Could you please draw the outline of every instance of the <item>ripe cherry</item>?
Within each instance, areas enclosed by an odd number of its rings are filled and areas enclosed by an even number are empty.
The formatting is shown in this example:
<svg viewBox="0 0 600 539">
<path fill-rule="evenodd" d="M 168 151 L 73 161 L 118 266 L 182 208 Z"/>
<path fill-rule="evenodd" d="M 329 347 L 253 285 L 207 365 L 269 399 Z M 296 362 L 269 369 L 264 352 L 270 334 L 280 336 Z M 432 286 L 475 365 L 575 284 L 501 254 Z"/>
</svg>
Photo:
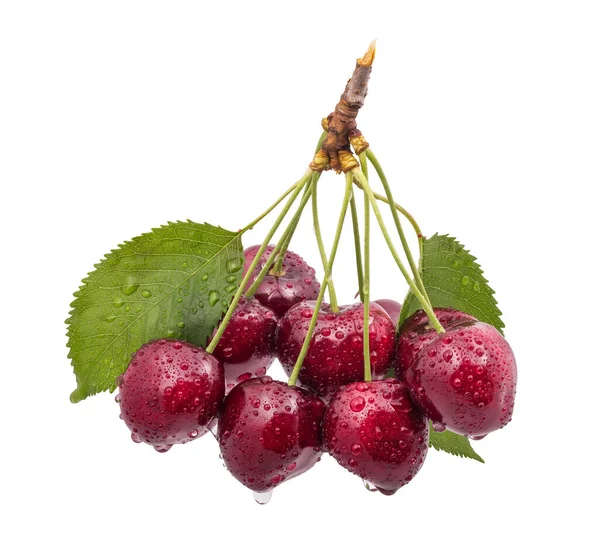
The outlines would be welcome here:
<svg viewBox="0 0 600 539">
<path fill-rule="evenodd" d="M 260 303 L 257 299 L 242 297 L 239 302 L 213 354 L 224 365 L 226 384 L 226 392 L 230 391 L 237 383 L 255 376 L 264 376 L 275 358 L 275 336 L 277 325 L 277 318 L 274 312 Z"/>
<path fill-rule="evenodd" d="M 492 326 L 469 317 L 453 313 L 445 324 L 446 333 L 432 333 L 420 312 L 403 326 L 402 331 L 410 330 L 405 341 L 400 344 L 403 376 L 415 401 L 429 418 L 441 428 L 446 427 L 456 433 L 479 438 L 506 425 L 511 420 L 516 391 L 517 371 L 513 352 L 504 337 Z"/>
<path fill-rule="evenodd" d="M 268 272 L 254 295 L 262 304 L 272 309 L 278 316 L 282 316 L 293 305 L 303 300 L 314 300 L 318 296 L 320 285 L 315 275 L 315 270 L 311 267 L 298 255 L 288 250 L 284 256 L 281 275 L 272 275 Z M 266 249 L 253 273 L 247 288 L 251 286 L 265 264 L 274 247 L 270 245 Z M 258 251 L 260 246 L 256 245 L 245 249 L 245 259 L 244 274 L 248 271 L 251 263 Z"/>
<path fill-rule="evenodd" d="M 428 449 L 429 433 L 429 422 L 412 402 L 409 391 L 404 384 L 394 379 L 387 379 L 378 381 L 352 383 L 337 392 L 327 407 L 323 427 L 325 448 L 345 468 L 369 482 L 384 494 L 390 495 L 412 480 L 423 464 Z"/>
<path fill-rule="evenodd" d="M 132 439 L 136 442 L 146 442 L 160 452 L 167 451 L 174 443 L 185 443 L 201 436 L 208 430 L 208 425 L 216 414 L 224 396 L 224 374 L 222 365 L 211 355 L 200 348 L 181 341 L 161 339 L 147 343 L 135 353 L 125 373 L 118 382 L 119 390 L 118 400 L 122 417 L 132 433 Z"/>
<path fill-rule="evenodd" d="M 218 426 L 218 438 L 224 463 L 236 479 L 255 492 L 267 492 L 283 482 L 308 470 L 320 459 L 322 448 L 321 428 L 325 405 L 317 396 L 306 390 L 275 381 L 267 376 L 244 381 L 233 388 L 225 400 Z"/>
<path fill-rule="evenodd" d="M 322 305 L 318 315 L 316 327 L 298 378 L 302 385 L 309 387 L 327 401 L 340 386 L 363 379 L 364 375 L 363 334 L 363 303 L 358 303 L 348 306 L 341 306 L 339 312 L 331 312 L 329 305 Z M 292 308 L 279 322 L 277 337 L 277 355 L 289 377 L 292 372 L 306 336 L 316 302 L 304 302 Z M 369 309 L 369 328 L 371 369 L 373 378 L 383 377 L 392 364 L 395 338 L 395 328 L 389 317 L 382 307 L 372 302 Z"/>
</svg>

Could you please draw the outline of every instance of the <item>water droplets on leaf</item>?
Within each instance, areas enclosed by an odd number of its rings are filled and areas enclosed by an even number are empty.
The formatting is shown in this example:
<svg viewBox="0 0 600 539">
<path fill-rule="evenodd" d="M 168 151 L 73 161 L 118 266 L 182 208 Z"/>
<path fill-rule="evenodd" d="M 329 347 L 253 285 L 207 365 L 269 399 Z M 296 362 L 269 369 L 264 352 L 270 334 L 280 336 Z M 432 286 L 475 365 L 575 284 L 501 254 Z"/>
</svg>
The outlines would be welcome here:
<svg viewBox="0 0 600 539">
<path fill-rule="evenodd" d="M 212 308 L 213 307 L 217 304 L 220 299 L 220 295 L 217 291 L 213 290 L 212 289 L 209 293 L 208 298 L 209 304 Z"/>
<path fill-rule="evenodd" d="M 141 291 L 141 295 L 145 298 L 150 298 L 152 296 L 152 292 L 149 290 L 145 289 Z"/>
</svg>

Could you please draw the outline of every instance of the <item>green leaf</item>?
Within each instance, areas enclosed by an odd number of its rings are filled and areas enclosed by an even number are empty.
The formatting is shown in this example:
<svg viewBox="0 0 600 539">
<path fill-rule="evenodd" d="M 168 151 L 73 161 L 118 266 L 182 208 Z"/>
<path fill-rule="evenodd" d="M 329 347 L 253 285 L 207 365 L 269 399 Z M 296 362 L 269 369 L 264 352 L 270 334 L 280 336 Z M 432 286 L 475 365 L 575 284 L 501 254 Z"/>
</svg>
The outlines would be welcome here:
<svg viewBox="0 0 600 539">
<path fill-rule="evenodd" d="M 454 238 L 444 235 L 436 234 L 424 241 L 422 268 L 423 281 L 433 307 L 441 307 L 452 308 L 465 312 L 475 317 L 479 320 L 493 326 L 501 332 L 504 325 L 500 318 L 501 312 L 494 297 L 494 291 L 490 288 L 476 259 Z M 421 307 L 415 296 L 410 291 L 404 302 L 400 318 L 400 324 Z"/>
<path fill-rule="evenodd" d="M 83 286 L 76 292 L 67 324 L 69 354 L 77 381 L 77 388 L 71 395 L 71 401 L 77 402 L 99 392 L 107 390 L 114 391 L 116 377 L 126 370 L 132 354 L 145 343 L 153 339 L 174 337 L 203 347 L 222 316 L 242 279 L 243 255 L 240 232 L 234 233 L 215 226 L 188 221 L 168 224 L 124 243 L 107 255 L 83 281 Z"/>
<path fill-rule="evenodd" d="M 443 451 L 460 457 L 474 459 L 484 464 L 483 458 L 474 451 L 469 440 L 466 436 L 459 435 L 447 430 L 442 432 L 437 432 L 430 428 L 430 435 L 429 446 L 434 448 L 439 451 Z"/>
</svg>

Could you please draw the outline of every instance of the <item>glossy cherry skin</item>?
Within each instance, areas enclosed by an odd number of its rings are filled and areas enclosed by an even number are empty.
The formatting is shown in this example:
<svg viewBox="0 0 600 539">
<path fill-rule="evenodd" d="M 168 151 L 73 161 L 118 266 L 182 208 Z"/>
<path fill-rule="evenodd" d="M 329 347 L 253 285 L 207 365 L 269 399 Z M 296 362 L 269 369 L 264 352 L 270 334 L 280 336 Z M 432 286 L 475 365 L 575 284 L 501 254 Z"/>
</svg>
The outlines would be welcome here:
<svg viewBox="0 0 600 539">
<path fill-rule="evenodd" d="M 226 384 L 226 392 L 230 391 L 237 383 L 255 376 L 264 376 L 275 358 L 275 337 L 277 325 L 277 318 L 274 312 L 260 303 L 257 299 L 242 297 L 239 302 L 213 354 L 224 365 Z"/>
<path fill-rule="evenodd" d="M 327 401 L 340 386 L 364 379 L 363 330 L 363 303 L 359 303 L 348 306 L 342 306 L 337 313 L 331 312 L 329 305 L 322 305 L 318 315 L 316 327 L 298 379 L 302 385 L 310 388 Z M 316 302 L 302 302 L 288 311 L 279 321 L 277 337 L 277 350 L 279 359 L 288 375 L 292 372 L 306 336 Z M 384 309 L 375 303 L 371 303 L 369 310 L 369 326 L 371 369 L 373 378 L 380 378 L 384 376 L 392 364 L 395 339 L 395 331 L 394 326 Z"/>
<path fill-rule="evenodd" d="M 245 381 L 234 387 L 225 400 L 218 426 L 218 438 L 224 463 L 235 478 L 247 487 L 256 492 L 266 492 L 285 481 L 308 470 L 319 460 L 322 453 L 322 437 L 321 430 L 325 404 L 315 395 L 307 390 L 290 386 L 266 376 Z"/>
<path fill-rule="evenodd" d="M 445 333 L 433 335 L 414 354 L 404 373 L 404 379 L 409 387 L 414 400 L 430 419 L 456 433 L 478 438 L 503 427 L 511 420 L 516 392 L 517 370 L 513 352 L 504 337 L 492 326 L 475 320 L 465 320 L 449 324 Z M 408 353 L 403 360 L 408 362 Z"/>
<path fill-rule="evenodd" d="M 430 326 L 428 318 L 426 314 L 423 310 L 419 310 L 404 322 L 401 327 L 396 347 L 396 351 L 395 372 L 398 379 L 403 380 L 405 371 L 409 367 L 418 351 L 436 337 L 437 333 L 434 328 Z M 465 321 L 476 321 L 476 318 L 466 313 L 454 309 L 446 308 L 434 308 L 434 312 L 442 327 L 447 330 L 455 325 Z"/>
<path fill-rule="evenodd" d="M 377 381 L 352 383 L 337 392 L 327 407 L 323 427 L 325 448 L 342 466 L 371 483 L 383 494 L 390 495 L 412 480 L 423 464 L 428 449 L 429 435 L 429 422 L 412 402 L 409 391 L 404 384 L 394 379 L 386 379 Z"/>
<path fill-rule="evenodd" d="M 270 308 L 280 317 L 292 306 L 304 300 L 313 300 L 317 298 L 320 286 L 315 274 L 315 270 L 311 267 L 298 255 L 291 251 L 287 251 L 284 257 L 282 268 L 283 275 L 277 276 L 272 276 L 268 272 L 254 295 L 262 304 Z M 250 287 L 266 263 L 275 246 L 269 245 L 261 257 L 259 263 L 253 272 L 247 288 Z M 245 249 L 245 257 L 244 274 L 247 272 L 260 246 L 256 245 Z"/>
<path fill-rule="evenodd" d="M 394 300 L 390 299 L 378 299 L 373 302 L 376 303 L 382 307 L 386 311 L 395 327 L 397 326 L 400 315 L 402 309 L 402 305 L 398 302 Z"/>
<path fill-rule="evenodd" d="M 147 343 L 135 353 L 129 366 L 119 383 L 119 394 L 117 398 L 120 404 L 121 416 L 132 433 L 132 439 L 137 442 L 146 442 L 162 453 L 174 444 L 188 442 L 201 436 L 207 432 L 209 424 L 216 414 L 223 400 L 225 384 L 223 367 L 217 359 L 200 348 L 182 341 L 161 339 Z"/>
</svg>

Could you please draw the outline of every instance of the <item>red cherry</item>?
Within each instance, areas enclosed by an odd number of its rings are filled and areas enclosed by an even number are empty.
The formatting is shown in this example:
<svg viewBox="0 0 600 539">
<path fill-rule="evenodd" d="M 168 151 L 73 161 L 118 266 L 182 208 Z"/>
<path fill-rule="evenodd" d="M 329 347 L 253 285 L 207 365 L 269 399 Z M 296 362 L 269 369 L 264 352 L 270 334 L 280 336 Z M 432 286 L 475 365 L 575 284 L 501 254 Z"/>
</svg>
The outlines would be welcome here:
<svg viewBox="0 0 600 539">
<path fill-rule="evenodd" d="M 298 379 L 302 385 L 309 387 L 327 401 L 339 387 L 364 378 L 363 332 L 363 303 L 358 303 L 348 306 L 342 306 L 337 313 L 331 312 L 329 305 L 322 305 L 318 315 L 316 327 Z M 314 311 L 315 302 L 303 302 L 288 311 L 278 324 L 277 345 L 278 356 L 288 376 L 292 372 L 301 349 Z M 379 378 L 384 376 L 392 363 L 395 338 L 395 329 L 387 313 L 377 303 L 371 303 L 369 310 L 369 324 L 371 369 L 373 378 Z"/>
<path fill-rule="evenodd" d="M 283 260 L 282 275 L 275 276 L 267 273 L 254 295 L 262 304 L 272 309 L 278 316 L 282 316 L 290 307 L 303 300 L 313 300 L 317 298 L 320 286 L 315 274 L 315 270 L 311 267 L 298 255 L 291 251 L 287 251 Z M 266 249 L 253 273 L 246 290 L 250 287 L 267 261 L 275 246 L 270 245 Z M 244 273 L 246 273 L 260 246 L 256 245 L 245 249 L 245 260 Z"/>
<path fill-rule="evenodd" d="M 415 401 L 429 418 L 456 433 L 478 438 L 503 427 L 511 420 L 516 392 L 517 370 L 513 352 L 504 337 L 492 326 L 473 319 L 458 320 L 454 318 L 446 324 L 446 332 L 440 334 L 432 333 L 425 323 L 417 324 L 412 320 L 406 325 L 415 335 L 411 340 L 421 342 L 421 346 L 413 347 L 408 351 L 401 349 L 403 375 Z M 426 337 L 422 342 L 419 336 Z"/>
<path fill-rule="evenodd" d="M 384 494 L 392 494 L 412 480 L 423 464 L 428 449 L 429 433 L 428 421 L 411 401 L 410 394 L 406 385 L 392 378 L 378 381 L 352 383 L 338 391 L 327 407 L 323 427 L 325 448 L 346 469 L 368 481 Z"/>
<path fill-rule="evenodd" d="M 132 434 L 132 439 L 137 442 L 146 442 L 162 453 L 176 443 L 185 443 L 201 436 L 207 432 L 209 424 L 216 414 L 224 396 L 224 374 L 222 365 L 211 355 L 200 348 L 181 341 L 161 339 L 147 343 L 135 353 L 129 366 L 119 383 L 119 394 L 117 399 L 120 403 L 121 415 Z"/>
<path fill-rule="evenodd" d="M 224 365 L 227 393 L 238 383 L 254 376 L 264 376 L 275 358 L 275 336 L 277 325 L 277 317 L 272 310 L 264 306 L 255 298 L 246 298 L 242 297 L 239 302 L 213 354 Z"/>
<path fill-rule="evenodd" d="M 308 470 L 320 459 L 322 442 L 321 427 L 325 406 L 317 396 L 306 390 L 275 381 L 267 376 L 244 381 L 233 388 L 225 400 L 218 427 L 218 438 L 225 465 L 236 479 L 255 492 L 266 492 L 283 482 Z"/>
</svg>

